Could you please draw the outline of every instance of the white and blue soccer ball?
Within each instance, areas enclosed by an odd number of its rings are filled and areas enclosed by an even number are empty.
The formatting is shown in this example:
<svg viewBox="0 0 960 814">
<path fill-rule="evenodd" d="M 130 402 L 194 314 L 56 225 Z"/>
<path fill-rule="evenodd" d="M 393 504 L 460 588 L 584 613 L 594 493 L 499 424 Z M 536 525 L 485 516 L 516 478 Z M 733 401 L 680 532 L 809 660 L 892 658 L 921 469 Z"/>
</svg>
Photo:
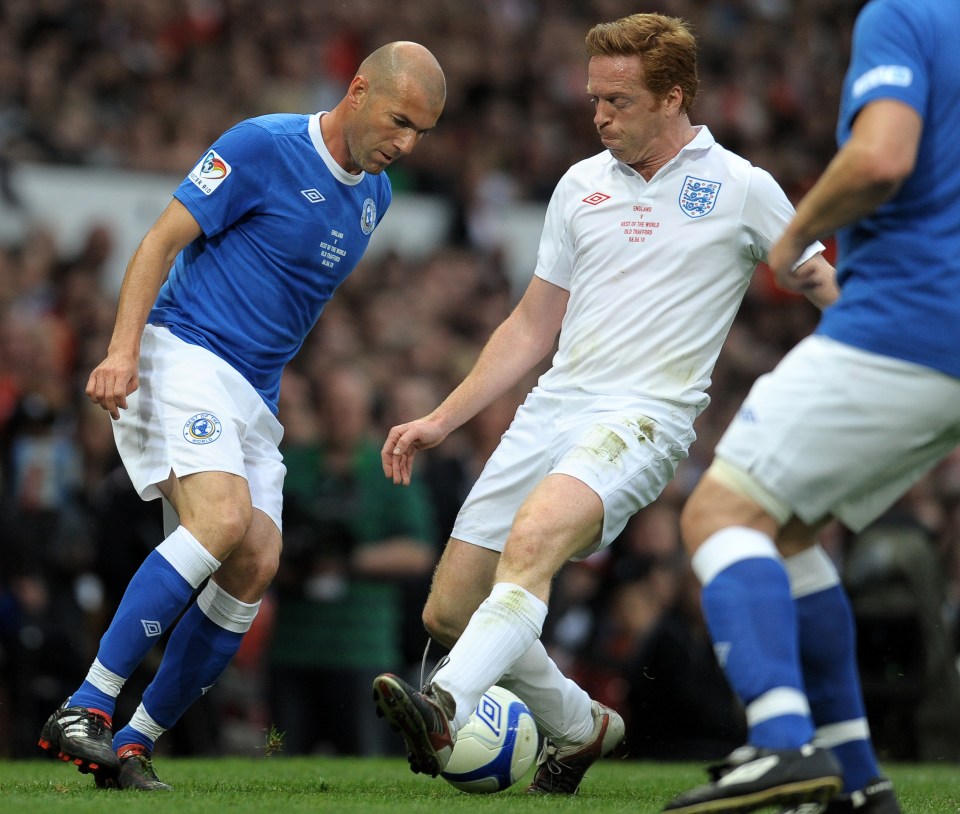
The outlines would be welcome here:
<svg viewBox="0 0 960 814">
<path fill-rule="evenodd" d="M 441 776 L 458 789 L 471 793 L 492 793 L 506 789 L 524 776 L 537 759 L 538 736 L 535 721 L 528 707 L 515 695 L 502 687 L 494 686 L 484 694 L 465 726 L 458 731 L 456 742 L 449 761 Z"/>
</svg>

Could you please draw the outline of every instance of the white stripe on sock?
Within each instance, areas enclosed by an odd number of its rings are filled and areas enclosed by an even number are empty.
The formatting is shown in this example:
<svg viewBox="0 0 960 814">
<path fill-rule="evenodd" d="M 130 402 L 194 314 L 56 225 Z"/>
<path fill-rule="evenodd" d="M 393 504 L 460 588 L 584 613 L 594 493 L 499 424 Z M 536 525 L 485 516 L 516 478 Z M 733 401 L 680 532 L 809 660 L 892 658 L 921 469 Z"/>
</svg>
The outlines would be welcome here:
<svg viewBox="0 0 960 814">
<path fill-rule="evenodd" d="M 182 524 L 162 542 L 157 546 L 156 551 L 195 589 L 208 577 L 219 568 L 220 563 Z"/>
<path fill-rule="evenodd" d="M 824 591 L 840 583 L 840 578 L 836 568 L 826 551 L 818 544 L 785 559 L 784 564 L 790 579 L 792 597 L 796 599 Z"/>
<path fill-rule="evenodd" d="M 752 727 L 764 721 L 787 715 L 798 715 L 807 717 L 811 714 L 806 696 L 799 690 L 788 687 L 778 687 L 767 692 L 757 698 L 746 707 L 747 724 Z"/>
<path fill-rule="evenodd" d="M 97 659 L 95 659 L 88 672 L 85 680 L 102 692 L 111 697 L 116 698 L 121 690 L 126 680 L 121 676 L 109 670 Z"/>
<path fill-rule="evenodd" d="M 214 580 L 210 580 L 197 598 L 197 603 L 203 613 L 215 624 L 231 632 L 243 634 L 249 630 L 260 606 L 260 601 L 251 604 L 242 602 L 223 590 Z"/>
<path fill-rule="evenodd" d="M 158 724 L 146 711 L 142 702 L 137 708 L 130 720 L 128 726 L 133 729 L 147 736 L 152 741 L 154 742 L 167 730 Z M 118 747 L 126 744 L 117 744 Z"/>
<path fill-rule="evenodd" d="M 734 564 L 743 560 L 758 558 L 780 559 L 780 555 L 770 537 L 762 532 L 751 528 L 740 526 L 732 526 L 720 530 L 711 535 L 693 555 L 691 562 L 694 571 L 704 588 L 720 573 Z"/>
</svg>

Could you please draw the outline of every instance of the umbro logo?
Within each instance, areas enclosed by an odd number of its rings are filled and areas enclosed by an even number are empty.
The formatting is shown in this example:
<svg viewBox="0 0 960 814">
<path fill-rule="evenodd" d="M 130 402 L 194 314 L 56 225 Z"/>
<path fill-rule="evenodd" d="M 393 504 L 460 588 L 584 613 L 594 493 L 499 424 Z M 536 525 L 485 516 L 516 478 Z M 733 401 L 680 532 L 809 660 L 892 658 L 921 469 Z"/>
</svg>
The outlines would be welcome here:
<svg viewBox="0 0 960 814">
<path fill-rule="evenodd" d="M 318 203 L 324 201 L 325 197 L 315 188 L 301 190 L 301 194 L 311 203 Z"/>
<path fill-rule="evenodd" d="M 740 407 L 740 409 L 737 414 L 738 419 L 745 423 L 754 424 L 758 424 L 758 417 L 754 410 L 749 407 Z"/>
<path fill-rule="evenodd" d="M 591 205 L 597 205 L 609 199 L 612 196 L 601 192 L 595 192 L 582 199 L 582 201 Z"/>
<path fill-rule="evenodd" d="M 162 627 L 160 622 L 156 621 L 141 619 L 141 623 L 145 632 L 146 636 L 151 637 L 159 636 L 162 632 Z"/>
</svg>

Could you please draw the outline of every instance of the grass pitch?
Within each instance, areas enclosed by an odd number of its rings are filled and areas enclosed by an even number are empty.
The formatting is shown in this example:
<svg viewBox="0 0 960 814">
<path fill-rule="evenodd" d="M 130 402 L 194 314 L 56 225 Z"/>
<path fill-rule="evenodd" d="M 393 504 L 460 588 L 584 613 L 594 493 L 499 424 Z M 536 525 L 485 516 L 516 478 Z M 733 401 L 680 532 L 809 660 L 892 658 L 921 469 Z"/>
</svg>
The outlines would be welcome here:
<svg viewBox="0 0 960 814">
<path fill-rule="evenodd" d="M 522 793 L 530 776 L 499 795 L 472 795 L 461 793 L 442 781 L 412 774 L 401 759 L 320 758 L 274 758 L 158 759 L 155 765 L 161 778 L 175 787 L 175 792 L 150 794 L 97 790 L 90 776 L 81 775 L 70 766 L 48 760 L 0 761 L 0 804 L 6 814 L 145 814 L 150 811 L 177 814 L 289 814 L 327 812 L 384 814 L 501 812 L 551 812 L 656 814 L 672 796 L 706 779 L 701 765 L 607 760 L 591 768 L 576 798 L 529 797 Z M 891 765 L 884 767 L 897 786 L 904 814 L 960 814 L 960 765 Z"/>
</svg>

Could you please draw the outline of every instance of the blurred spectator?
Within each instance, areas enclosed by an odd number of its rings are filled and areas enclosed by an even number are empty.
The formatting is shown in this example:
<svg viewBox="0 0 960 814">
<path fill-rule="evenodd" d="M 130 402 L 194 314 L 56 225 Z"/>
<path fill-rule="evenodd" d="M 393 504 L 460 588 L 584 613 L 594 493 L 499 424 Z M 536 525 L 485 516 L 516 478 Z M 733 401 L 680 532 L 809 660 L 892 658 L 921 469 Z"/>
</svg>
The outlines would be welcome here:
<svg viewBox="0 0 960 814">
<path fill-rule="evenodd" d="M 366 377 L 357 367 L 335 366 L 315 381 L 319 410 L 314 405 L 311 383 L 294 372 L 285 373 L 280 407 L 288 434 L 282 447 L 287 473 L 284 500 L 284 546 L 280 570 L 275 582 L 276 613 L 269 651 L 270 704 L 273 724 L 283 733 L 283 751 L 288 754 L 319 752 L 372 755 L 395 752 L 382 726 L 376 725 L 368 691 L 374 677 L 392 664 L 401 663 L 404 617 L 403 582 L 427 575 L 436 561 L 435 534 L 427 494 L 419 483 L 400 490 L 382 476 L 379 440 L 373 420 L 374 393 Z"/>
<path fill-rule="evenodd" d="M 91 486 L 108 471 L 114 454 L 103 450 L 103 430 L 79 404 L 74 381 L 76 354 L 85 324 L 69 305 L 60 309 L 59 258 L 54 248 L 54 235 L 38 226 L 19 245 L 0 253 L 0 693 L 5 698 L 0 721 L 12 734 L 1 749 L 5 755 L 35 756 L 37 729 L 43 722 L 43 708 L 60 703 L 72 684 L 79 680 L 100 631 L 97 614 L 102 600 L 102 583 L 97 574 L 98 542 L 89 504 Z M 98 297 L 96 281 L 89 283 L 88 298 Z"/>
<path fill-rule="evenodd" d="M 583 34 L 597 19 L 614 19 L 634 9 L 620 0 L 563 3 L 532 0 L 486 0 L 468 5 L 452 0 L 429 0 L 393 8 L 387 18 L 374 0 L 337 4 L 295 0 L 265 4 L 250 0 L 184 0 L 148 7 L 130 0 L 115 2 L 7 0 L 0 10 L 0 152 L 15 160 L 49 161 L 175 171 L 190 165 L 213 138 L 236 120 L 274 110 L 311 112 L 329 105 L 359 56 L 392 39 L 415 38 L 436 53 L 448 76 L 448 99 L 443 128 L 394 174 L 395 188 L 445 195 L 461 210 L 461 240 L 488 252 L 500 240 L 487 213 L 509 199 L 545 200 L 563 171 L 574 161 L 596 151 L 596 138 L 585 110 Z M 698 113 L 722 144 L 772 171 L 785 189 L 799 192 L 810 184 L 833 150 L 832 112 L 837 108 L 840 75 L 847 61 L 849 29 L 859 1 L 662 0 L 647 8 L 689 19 L 700 40 L 704 106 Z"/>
<path fill-rule="evenodd" d="M 79 591 L 84 573 L 93 565 L 94 548 L 84 521 L 83 508 L 77 504 L 81 463 L 72 429 L 43 396 L 30 392 L 19 399 L 4 434 L 3 476 L 0 500 L 0 661 L 8 703 L 5 710 L 13 734 L 8 746 L 11 757 L 31 756 L 37 728 L 43 721 L 43 708 L 68 692 L 69 684 L 82 675 L 82 662 L 90 643 Z"/>
</svg>

